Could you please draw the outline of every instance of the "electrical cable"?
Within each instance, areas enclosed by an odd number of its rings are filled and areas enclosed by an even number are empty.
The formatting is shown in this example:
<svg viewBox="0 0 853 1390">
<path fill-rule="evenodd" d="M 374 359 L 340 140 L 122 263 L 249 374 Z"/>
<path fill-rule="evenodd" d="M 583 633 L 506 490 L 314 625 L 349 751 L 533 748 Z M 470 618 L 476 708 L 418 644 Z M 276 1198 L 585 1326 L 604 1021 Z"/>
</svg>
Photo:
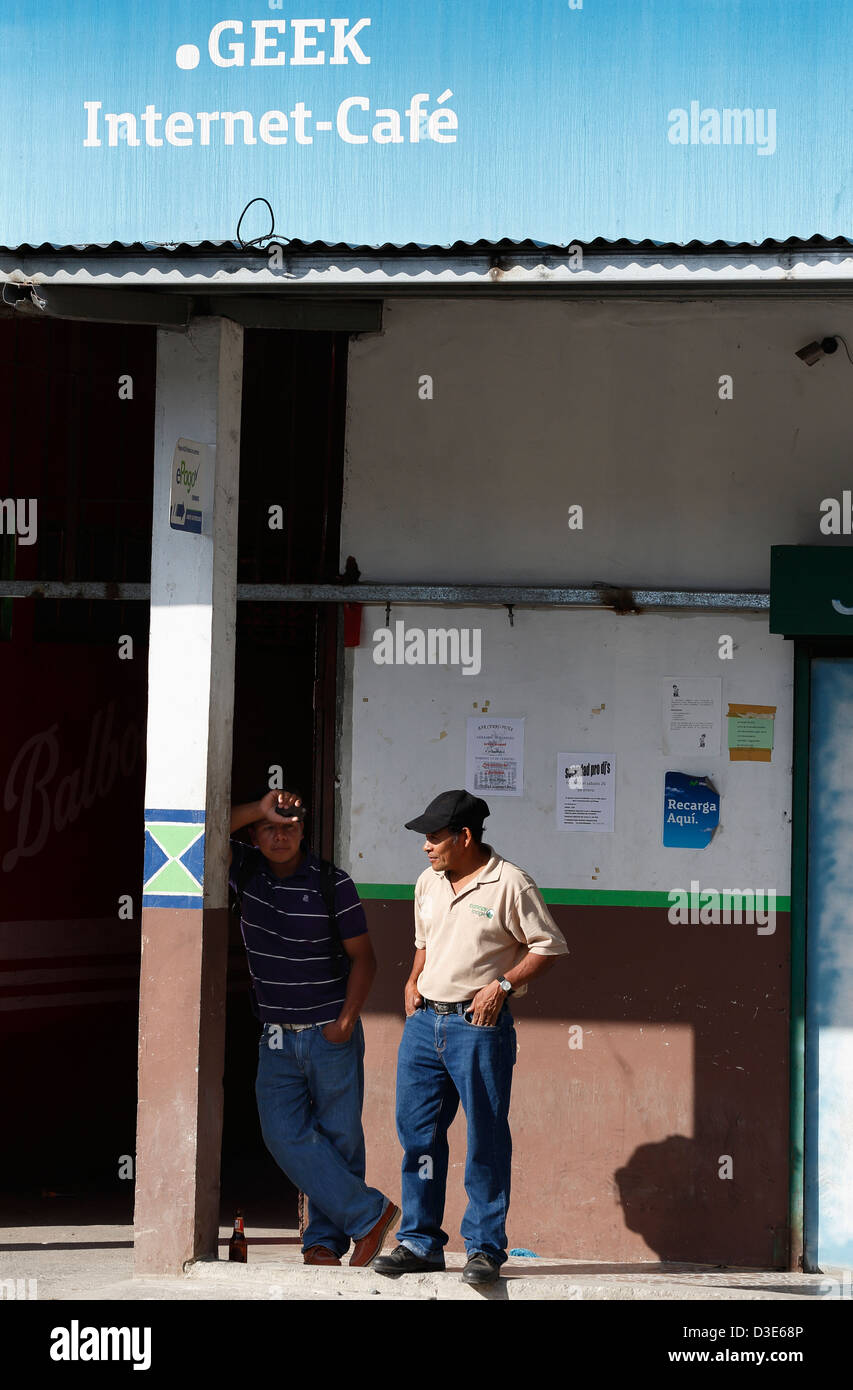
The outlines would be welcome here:
<svg viewBox="0 0 853 1390">
<path fill-rule="evenodd" d="M 269 241 L 275 234 L 275 216 L 270 203 L 266 198 L 258 196 L 249 201 L 244 208 L 238 221 L 236 233 L 236 238 L 242 250 L 258 245 L 262 242 Z M 271 221 L 271 227 L 269 232 L 253 239 L 243 242 L 240 236 L 240 227 L 248 209 L 257 201 L 263 202 L 269 210 Z M 290 238 L 283 238 L 283 241 L 289 244 Z"/>
<path fill-rule="evenodd" d="M 847 343 L 845 339 L 842 335 L 836 333 L 833 336 L 843 343 L 846 352 L 849 360 L 853 365 L 853 358 L 850 353 Z"/>
</svg>

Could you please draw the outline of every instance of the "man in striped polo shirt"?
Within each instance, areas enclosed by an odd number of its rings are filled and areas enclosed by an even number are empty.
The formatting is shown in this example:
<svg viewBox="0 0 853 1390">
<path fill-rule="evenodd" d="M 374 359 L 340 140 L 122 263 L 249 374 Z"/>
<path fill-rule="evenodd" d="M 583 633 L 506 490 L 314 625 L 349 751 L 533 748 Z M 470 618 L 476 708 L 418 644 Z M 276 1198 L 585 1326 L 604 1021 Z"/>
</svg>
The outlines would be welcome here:
<svg viewBox="0 0 853 1390">
<path fill-rule="evenodd" d="M 333 928 L 323 895 L 321 864 L 303 840 L 304 807 L 296 794 L 272 791 L 256 802 L 231 808 L 230 883 L 241 899 L 241 924 L 258 1018 L 263 1022 L 256 1090 L 264 1142 L 286 1175 L 309 1198 L 309 1223 L 302 1238 L 305 1264 L 338 1265 L 354 1240 L 350 1266 L 367 1265 L 378 1255 L 400 1208 L 365 1183 L 365 1149 L 362 1125 L 364 1036 L 360 1015 L 377 969 L 364 914 L 353 882 L 343 870 L 335 869 L 334 900 L 336 923 Z M 233 836 L 248 825 L 252 845 Z"/>
</svg>

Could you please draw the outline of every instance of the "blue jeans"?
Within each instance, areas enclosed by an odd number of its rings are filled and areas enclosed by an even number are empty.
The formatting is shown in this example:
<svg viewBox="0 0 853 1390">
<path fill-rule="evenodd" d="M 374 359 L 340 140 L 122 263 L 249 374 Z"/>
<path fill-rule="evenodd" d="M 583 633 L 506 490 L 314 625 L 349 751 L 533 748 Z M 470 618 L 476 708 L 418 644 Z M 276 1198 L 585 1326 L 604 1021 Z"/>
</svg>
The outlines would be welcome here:
<svg viewBox="0 0 853 1390">
<path fill-rule="evenodd" d="M 511 1156 L 512 1145 L 508 1119 L 512 1073 L 516 1057 L 516 1036 L 512 1017 L 505 1005 L 494 1027 L 469 1024 L 461 1014 L 440 1015 L 423 1006 L 406 1019 L 398 1056 L 396 1117 L 398 1134 L 404 1153 L 402 1168 L 402 1223 L 396 1239 L 419 1256 L 443 1265 L 443 1248 L 449 1239 L 441 1225 L 444 1212 L 448 1159 L 447 1132 L 461 1101 L 467 1124 L 467 1153 L 464 1179 L 468 1202 L 460 1229 L 468 1256 L 481 1251 L 501 1264 L 507 1259 L 505 1221 L 510 1198 Z"/>
<path fill-rule="evenodd" d="M 319 1026 L 296 1032 L 265 1026 L 260 1040 L 256 1091 L 262 1134 L 268 1149 L 291 1182 L 309 1198 L 309 1222 L 303 1236 L 303 1251 L 320 1244 L 342 1256 L 349 1249 L 350 1239 L 359 1240 L 376 1224 L 387 1202 L 383 1194 L 365 1184 L 365 1148 L 361 1117 L 364 1091 L 364 1035 L 360 1019 L 347 1043 L 328 1043 Z"/>
</svg>

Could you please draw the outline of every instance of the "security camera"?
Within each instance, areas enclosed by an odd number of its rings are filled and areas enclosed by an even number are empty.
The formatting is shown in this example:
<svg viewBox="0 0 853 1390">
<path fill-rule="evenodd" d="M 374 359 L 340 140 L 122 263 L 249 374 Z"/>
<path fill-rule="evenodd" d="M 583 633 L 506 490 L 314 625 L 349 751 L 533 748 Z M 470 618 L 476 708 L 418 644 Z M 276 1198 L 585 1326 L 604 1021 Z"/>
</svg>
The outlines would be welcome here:
<svg viewBox="0 0 853 1390">
<path fill-rule="evenodd" d="M 804 346 L 796 352 L 796 356 L 809 366 L 814 365 L 822 356 L 834 353 L 838 347 L 838 341 L 836 337 L 827 337 L 819 342 L 814 341 Z"/>
</svg>

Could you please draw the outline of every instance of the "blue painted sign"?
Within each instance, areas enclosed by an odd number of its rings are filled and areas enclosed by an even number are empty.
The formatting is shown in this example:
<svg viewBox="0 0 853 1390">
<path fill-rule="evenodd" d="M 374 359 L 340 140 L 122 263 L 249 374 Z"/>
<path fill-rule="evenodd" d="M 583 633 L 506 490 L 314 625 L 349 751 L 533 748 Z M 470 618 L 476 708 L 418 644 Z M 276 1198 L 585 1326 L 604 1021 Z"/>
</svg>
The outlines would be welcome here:
<svg viewBox="0 0 853 1390">
<path fill-rule="evenodd" d="M 425 6 L 402 0 L 367 0 L 357 9 L 303 9 L 292 0 L 50 0 L 4 0 L 0 14 L 0 243 L 188 242 L 234 238 L 242 209 L 256 196 L 270 201 L 280 237 L 367 245 L 520 239 L 567 245 L 600 237 L 682 242 L 849 235 L 853 226 L 853 124 L 848 117 L 853 78 L 853 5 L 841 0 L 816 4 L 757 0 L 436 0 Z M 258 202 L 240 230 L 244 241 L 263 236 L 271 224 Z"/>
</svg>

